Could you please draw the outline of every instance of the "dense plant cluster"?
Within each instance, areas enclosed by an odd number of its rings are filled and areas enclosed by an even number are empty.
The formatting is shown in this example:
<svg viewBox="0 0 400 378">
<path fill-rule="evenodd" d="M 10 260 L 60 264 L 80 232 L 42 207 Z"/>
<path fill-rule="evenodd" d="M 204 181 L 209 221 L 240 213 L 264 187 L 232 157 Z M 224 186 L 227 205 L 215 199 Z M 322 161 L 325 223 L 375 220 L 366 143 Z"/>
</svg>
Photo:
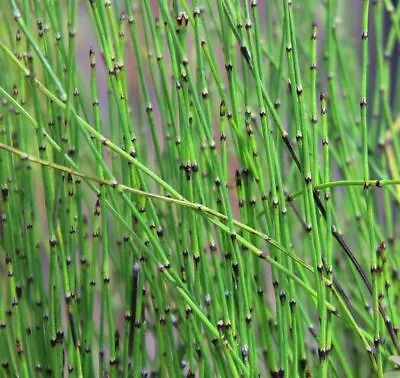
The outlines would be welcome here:
<svg viewBox="0 0 400 378">
<path fill-rule="evenodd" d="M 151 377 L 363 377 L 395 374 L 400 352 L 399 220 L 396 214 L 400 203 L 400 121 L 396 121 L 400 107 L 400 79 L 394 53 L 400 40 L 400 7 L 388 0 L 358 1 L 276 0 L 263 1 L 197 0 L 114 0 L 3 0 L 0 12 L 0 259 L 0 358 L 2 376 Z"/>
</svg>

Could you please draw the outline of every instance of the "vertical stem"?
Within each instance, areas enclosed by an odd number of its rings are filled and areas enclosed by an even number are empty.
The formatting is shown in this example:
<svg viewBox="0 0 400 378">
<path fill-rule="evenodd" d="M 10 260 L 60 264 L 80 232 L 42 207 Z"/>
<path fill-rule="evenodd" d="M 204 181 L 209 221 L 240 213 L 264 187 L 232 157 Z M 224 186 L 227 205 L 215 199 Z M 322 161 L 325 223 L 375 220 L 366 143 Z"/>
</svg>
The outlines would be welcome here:
<svg viewBox="0 0 400 378">
<path fill-rule="evenodd" d="M 373 211 L 373 200 L 370 189 L 369 178 L 369 145 L 367 115 L 367 100 L 368 78 L 368 66 L 369 52 L 368 43 L 369 21 L 369 8 L 370 4 L 369 0 L 363 0 L 362 17 L 362 26 L 361 45 L 362 51 L 361 84 L 361 89 L 360 110 L 361 114 L 362 144 L 363 172 L 365 184 L 364 187 L 368 223 L 370 259 L 370 264 L 372 280 L 372 287 L 373 291 L 372 296 L 373 303 L 374 335 L 374 351 L 378 369 L 377 373 L 379 377 L 383 377 L 383 371 L 381 350 L 381 333 L 380 324 L 379 301 L 379 288 L 380 284 L 376 252 L 376 243 L 373 225 L 374 220 Z"/>
</svg>

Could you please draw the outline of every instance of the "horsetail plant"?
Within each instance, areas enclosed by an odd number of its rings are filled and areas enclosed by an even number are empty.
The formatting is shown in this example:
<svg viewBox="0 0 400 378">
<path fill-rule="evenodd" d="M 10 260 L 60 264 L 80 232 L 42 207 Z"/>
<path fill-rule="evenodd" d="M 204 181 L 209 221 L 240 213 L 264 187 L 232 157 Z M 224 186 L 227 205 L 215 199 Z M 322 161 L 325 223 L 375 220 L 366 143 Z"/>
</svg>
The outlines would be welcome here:
<svg viewBox="0 0 400 378">
<path fill-rule="evenodd" d="M 400 103 L 398 49 L 400 38 L 400 5 L 394 0 L 325 1 L 131 0 L 50 1 L 4 0 L 0 14 L 0 190 L 0 358 L 2 376 L 141 377 L 386 377 L 400 375 L 399 307 L 400 285 L 399 231 L 400 175 L 397 165 L 400 158 Z"/>
</svg>

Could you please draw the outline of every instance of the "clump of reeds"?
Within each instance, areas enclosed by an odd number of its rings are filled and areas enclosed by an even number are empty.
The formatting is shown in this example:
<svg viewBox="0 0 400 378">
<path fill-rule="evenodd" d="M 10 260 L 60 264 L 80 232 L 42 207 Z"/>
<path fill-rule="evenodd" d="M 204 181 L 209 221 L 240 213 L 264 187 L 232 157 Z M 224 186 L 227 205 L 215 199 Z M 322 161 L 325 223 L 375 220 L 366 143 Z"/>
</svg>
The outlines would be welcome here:
<svg viewBox="0 0 400 378">
<path fill-rule="evenodd" d="M 4 0 L 0 13 L 0 257 L 0 359 L 3 376 L 152 377 L 305 377 L 359 377 L 392 375 L 399 364 L 399 220 L 396 214 L 400 203 L 399 136 L 400 83 L 394 53 L 400 40 L 400 8 L 389 0 L 363 1 L 357 15 L 356 3 L 337 0 L 271 1 L 186 0 L 90 1 Z M 352 6 L 360 31 L 355 39 L 349 13 Z"/>
</svg>

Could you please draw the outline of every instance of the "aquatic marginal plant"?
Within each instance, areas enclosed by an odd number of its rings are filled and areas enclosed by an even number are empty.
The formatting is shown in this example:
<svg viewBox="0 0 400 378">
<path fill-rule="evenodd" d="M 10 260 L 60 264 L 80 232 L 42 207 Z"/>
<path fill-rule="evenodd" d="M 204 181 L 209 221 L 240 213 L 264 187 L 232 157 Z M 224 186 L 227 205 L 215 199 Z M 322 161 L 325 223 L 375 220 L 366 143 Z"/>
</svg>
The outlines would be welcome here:
<svg viewBox="0 0 400 378">
<path fill-rule="evenodd" d="M 214 1 L 3 0 L 0 12 L 0 359 L 2 376 L 151 377 L 360 377 L 394 375 L 399 367 L 400 287 L 399 223 L 400 95 L 398 52 L 400 37 L 400 7 L 393 0 L 359 1 L 326 0 Z"/>
</svg>

